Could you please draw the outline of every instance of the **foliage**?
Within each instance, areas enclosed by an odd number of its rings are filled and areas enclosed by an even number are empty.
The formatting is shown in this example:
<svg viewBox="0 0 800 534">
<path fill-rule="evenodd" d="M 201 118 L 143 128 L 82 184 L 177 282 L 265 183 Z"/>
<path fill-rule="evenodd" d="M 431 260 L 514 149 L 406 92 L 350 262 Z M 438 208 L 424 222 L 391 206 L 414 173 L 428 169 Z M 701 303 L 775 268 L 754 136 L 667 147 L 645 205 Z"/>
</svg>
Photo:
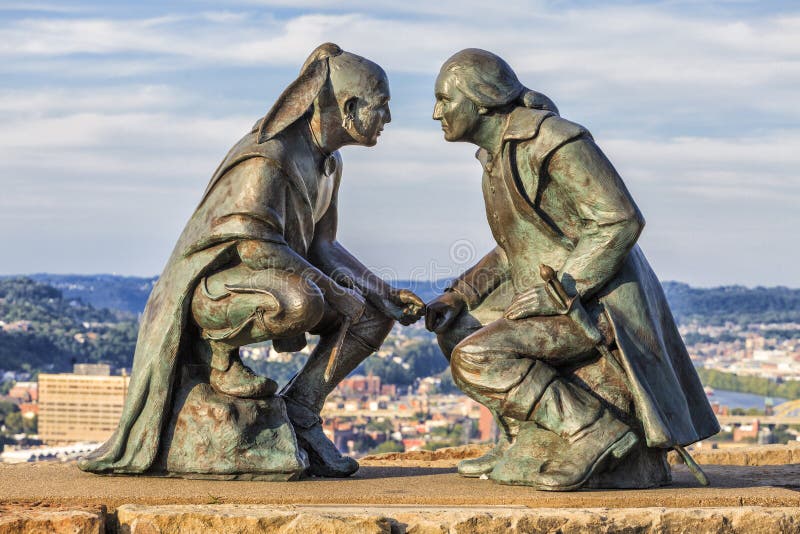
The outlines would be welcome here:
<svg viewBox="0 0 800 534">
<path fill-rule="evenodd" d="M 792 441 L 796 441 L 796 435 L 789 432 L 787 426 L 783 425 L 777 425 L 773 430 L 773 439 L 775 443 L 782 444 L 786 444 Z"/>
<path fill-rule="evenodd" d="M 263 359 L 259 359 L 255 360 L 247 357 L 243 357 L 243 362 L 253 370 L 257 374 L 268 377 L 277 382 L 281 388 L 303 367 L 308 356 L 302 353 L 295 353 L 288 362 L 272 361 L 267 361 Z"/>
<path fill-rule="evenodd" d="M 372 437 L 366 434 L 361 434 L 363 435 L 356 436 L 353 441 L 353 450 L 358 451 L 368 451 L 373 449 L 376 447 L 377 443 Z"/>
<path fill-rule="evenodd" d="M 428 339 L 424 338 L 410 341 L 398 346 L 395 350 L 392 357 L 383 358 L 374 356 L 367 359 L 356 371 L 365 374 L 371 373 L 381 378 L 381 382 L 407 386 L 414 383 L 416 379 L 436 375 L 448 368 L 448 362 L 443 356 L 438 346 Z M 399 358 L 400 362 L 396 361 L 394 357 Z"/>
<path fill-rule="evenodd" d="M 132 316 L 106 309 L 96 309 L 77 300 L 65 300 L 59 290 L 26 278 L 0 279 L 0 319 L 13 327 L 8 330 L 0 331 L 0 369 L 16 371 L 68 371 L 75 362 L 106 362 L 116 367 L 130 367 L 135 346 L 138 327 Z"/>
<path fill-rule="evenodd" d="M 27 417 L 23 417 L 23 432 L 28 435 L 38 434 L 38 416 L 34 415 L 34 416 L 29 418 Z"/>
<path fill-rule="evenodd" d="M 784 287 L 767 288 L 763 287 L 749 288 L 741 286 L 726 286 L 708 289 L 702 288 L 693 288 L 686 284 L 675 282 L 664 282 L 663 287 L 673 313 L 679 322 L 700 318 L 705 324 L 722 325 L 729 321 L 742 325 L 757 323 L 800 322 L 800 289 L 792 289 Z"/>
<path fill-rule="evenodd" d="M 764 411 L 757 408 L 749 408 L 745 409 L 745 408 L 738 407 L 732 409 L 730 413 L 734 416 L 764 416 Z"/>
<path fill-rule="evenodd" d="M 460 393 L 460 390 L 453 380 L 451 372 L 448 366 L 440 375 L 441 381 L 438 388 L 438 392 L 442 394 L 456 394 Z"/>
<path fill-rule="evenodd" d="M 17 413 L 20 411 L 18 406 L 14 403 L 9 401 L 0 401 L 0 427 L 4 424 L 9 414 L 13 413 Z"/>
<path fill-rule="evenodd" d="M 7 433 L 11 435 L 18 434 L 23 432 L 23 421 L 24 419 L 19 411 L 15 411 L 6 415 L 4 423 Z"/>
<path fill-rule="evenodd" d="M 463 445 L 469 436 L 465 436 L 465 430 L 470 432 L 471 428 L 466 428 L 462 423 L 457 423 L 450 427 L 439 427 L 431 429 L 431 438 L 425 446 L 425 450 L 436 450 L 440 448 Z"/>
<path fill-rule="evenodd" d="M 698 374 L 703 384 L 710 387 L 732 391 L 793 399 L 800 398 L 800 381 L 787 381 L 779 383 L 766 378 L 749 376 L 744 376 L 703 368 L 697 368 Z"/>
<path fill-rule="evenodd" d="M 157 277 L 129 277 L 105 274 L 95 275 L 66 275 L 36 274 L 29 277 L 35 281 L 46 284 L 62 291 L 65 298 L 69 300 L 80 300 L 97 308 L 105 308 L 137 314 L 142 312 Z"/>
<path fill-rule="evenodd" d="M 389 440 L 382 443 L 373 449 L 369 451 L 369 454 L 377 454 L 397 452 L 405 452 L 405 446 L 400 442 L 392 440 Z"/>
<path fill-rule="evenodd" d="M 394 426 L 392 420 L 386 418 L 379 420 L 375 418 L 371 418 L 366 425 L 366 429 L 370 431 L 385 432 L 389 432 L 393 430 Z"/>
</svg>

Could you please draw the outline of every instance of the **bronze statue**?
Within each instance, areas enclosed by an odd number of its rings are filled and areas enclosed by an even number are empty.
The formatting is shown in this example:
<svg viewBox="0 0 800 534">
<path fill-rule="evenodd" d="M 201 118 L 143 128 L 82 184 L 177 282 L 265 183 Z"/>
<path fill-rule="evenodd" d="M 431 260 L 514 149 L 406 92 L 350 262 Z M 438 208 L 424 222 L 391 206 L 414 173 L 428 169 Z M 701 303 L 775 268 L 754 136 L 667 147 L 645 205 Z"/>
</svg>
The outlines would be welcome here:
<svg viewBox="0 0 800 534">
<path fill-rule="evenodd" d="M 81 469 L 101 473 L 150 473 L 272 479 L 295 478 L 307 468 L 312 475 L 345 477 L 359 469 L 357 461 L 341 455 L 323 433 L 319 413 L 326 397 L 344 377 L 380 346 L 396 320 L 408 325 L 423 314 L 424 303 L 411 292 L 390 287 L 355 258 L 337 240 L 337 196 L 342 170 L 339 148 L 348 145 L 374 146 L 390 116 L 388 79 L 377 64 L 327 43 L 315 49 L 302 67 L 299 77 L 286 88 L 272 108 L 231 150 L 215 172 L 200 203 L 185 228 L 150 297 L 142 317 L 128 396 L 118 430 L 106 444 L 79 463 Z M 239 346 L 269 340 L 281 352 L 298 351 L 306 345 L 306 332 L 320 335 L 319 342 L 303 368 L 276 397 L 277 384 L 269 378 L 255 375 L 239 358 Z"/>
<path fill-rule="evenodd" d="M 426 326 L 437 334 L 440 346 L 449 360 L 454 381 L 467 394 L 491 409 L 502 432 L 497 445 L 482 458 L 462 461 L 458 471 L 464 476 L 488 476 L 499 483 L 529 485 L 542 490 L 571 490 L 583 487 L 648 487 L 670 481 L 665 451 L 676 447 L 704 483 L 704 476 L 682 447 L 715 434 L 720 429 L 680 336 L 659 282 L 636 243 L 645 222 L 621 178 L 585 128 L 561 118 L 552 100 L 523 86 L 510 66 L 498 56 L 479 49 L 465 49 L 445 61 L 436 80 L 433 119 L 440 121 L 446 140 L 470 142 L 480 147 L 476 155 L 483 168 L 483 191 L 488 221 L 498 246 L 457 279 L 427 307 Z"/>
</svg>

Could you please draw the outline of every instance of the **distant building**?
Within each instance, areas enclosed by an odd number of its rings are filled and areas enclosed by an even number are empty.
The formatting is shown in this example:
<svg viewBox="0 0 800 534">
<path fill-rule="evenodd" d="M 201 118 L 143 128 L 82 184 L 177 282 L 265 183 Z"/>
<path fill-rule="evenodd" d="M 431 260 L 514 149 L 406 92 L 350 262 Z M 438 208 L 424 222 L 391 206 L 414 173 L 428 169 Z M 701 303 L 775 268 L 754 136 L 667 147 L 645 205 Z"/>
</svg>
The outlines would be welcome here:
<svg viewBox="0 0 800 534">
<path fill-rule="evenodd" d="M 363 395 L 372 396 L 381 394 L 381 378 L 370 373 L 368 376 L 358 375 L 354 375 L 348 378 L 343 379 L 338 386 L 341 392 L 345 395 Z"/>
<path fill-rule="evenodd" d="M 120 418 L 129 383 L 130 376 L 111 376 L 108 367 L 94 366 L 82 364 L 74 369 L 79 372 L 71 374 L 39 374 L 39 415 L 38 430 L 40 439 L 49 444 L 89 441 L 102 442 L 109 438 L 116 428 Z M 88 374 L 93 370 L 102 374 Z"/>
<path fill-rule="evenodd" d="M 760 422 L 758 419 L 754 419 L 752 424 L 744 425 L 734 428 L 733 433 L 733 442 L 739 442 L 748 439 L 755 441 L 758 437 L 760 428 Z"/>
<path fill-rule="evenodd" d="M 15 400 L 20 403 L 36 402 L 38 398 L 38 384 L 35 382 L 17 382 L 9 391 L 7 396 Z"/>
<path fill-rule="evenodd" d="M 494 441 L 497 434 L 497 427 L 494 416 L 492 414 L 485 406 L 480 405 L 480 414 L 478 422 L 478 426 L 479 440 L 482 442 Z"/>
<path fill-rule="evenodd" d="M 82 363 L 73 365 L 73 374 L 78 375 L 107 376 L 111 376 L 111 367 L 109 364 L 95 363 Z"/>
<path fill-rule="evenodd" d="M 24 418 L 32 419 L 38 415 L 38 410 L 39 406 L 38 403 L 20 403 L 19 406 L 21 414 Z"/>
</svg>

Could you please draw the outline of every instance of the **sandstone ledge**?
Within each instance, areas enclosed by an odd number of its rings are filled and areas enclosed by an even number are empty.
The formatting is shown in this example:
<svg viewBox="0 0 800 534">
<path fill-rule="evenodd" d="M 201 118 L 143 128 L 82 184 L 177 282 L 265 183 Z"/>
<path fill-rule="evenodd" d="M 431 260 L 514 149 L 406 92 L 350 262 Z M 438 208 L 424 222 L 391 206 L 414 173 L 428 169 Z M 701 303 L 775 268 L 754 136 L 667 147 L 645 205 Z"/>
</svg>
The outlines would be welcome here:
<svg viewBox="0 0 800 534">
<path fill-rule="evenodd" d="M 40 503 L 34 503 L 34 506 L 0 505 L 0 534 L 101 534 L 106 532 L 106 511 L 104 507 L 82 509 L 74 507 L 64 508 L 53 507 Z"/>
<path fill-rule="evenodd" d="M 107 519 L 102 511 L 65 511 L 29 512 L 0 518 L 0 533 L 123 533 L 130 534 L 232 532 L 244 534 L 257 532 L 355 534 L 498 533 L 614 533 L 619 532 L 654 533 L 681 532 L 726 534 L 743 533 L 787 533 L 800 531 L 800 509 L 796 507 L 769 508 L 763 507 L 722 507 L 683 509 L 658 507 L 636 508 L 587 508 L 583 509 L 504 507 L 413 507 L 393 506 L 371 507 L 337 506 L 307 506 L 277 507 L 262 505 L 122 505 Z"/>
<path fill-rule="evenodd" d="M 784 445 L 769 445 L 738 447 L 719 449 L 699 449 L 690 453 L 699 464 L 750 466 L 800 464 L 800 442 Z M 433 451 L 424 450 L 399 453 L 387 453 L 365 456 L 359 460 L 361 465 L 366 466 L 444 467 L 455 467 L 460 460 L 479 457 L 490 449 L 489 445 L 472 444 L 464 446 L 443 448 Z M 669 457 L 671 464 L 682 463 L 673 451 Z"/>
<path fill-rule="evenodd" d="M 565 534 L 626 532 L 647 533 L 681 532 L 706 533 L 787 533 L 800 531 L 800 508 L 769 508 L 751 507 L 688 509 L 646 508 L 535 509 L 500 507 L 464 509 L 453 508 L 363 507 L 310 507 L 276 508 L 243 505 L 169 506 L 148 506 L 126 505 L 117 510 L 117 528 L 119 532 L 142 533 L 171 532 L 235 532 L 239 533 L 262 532 L 308 532 L 337 534 L 442 533 L 561 533 Z"/>
<path fill-rule="evenodd" d="M 362 469 L 349 479 L 308 479 L 295 482 L 216 481 L 147 477 L 110 477 L 83 473 L 73 464 L 52 463 L 0 465 L 0 534 L 23 532 L 251 532 L 260 531 L 291 532 L 313 531 L 326 532 L 584 532 L 800 532 L 800 447 L 770 446 L 695 453 L 711 479 L 712 487 L 700 487 L 682 464 L 673 466 L 674 483 L 668 487 L 631 491 L 588 490 L 569 493 L 538 492 L 524 487 L 501 486 L 486 480 L 459 478 L 454 467 L 460 459 L 481 454 L 485 448 L 475 447 L 380 456 L 364 459 Z"/>
<path fill-rule="evenodd" d="M 789 445 L 773 445 L 751 446 L 739 448 L 712 449 L 695 451 L 691 454 L 699 464 L 750 466 L 800 464 L 800 443 L 794 443 Z"/>
</svg>

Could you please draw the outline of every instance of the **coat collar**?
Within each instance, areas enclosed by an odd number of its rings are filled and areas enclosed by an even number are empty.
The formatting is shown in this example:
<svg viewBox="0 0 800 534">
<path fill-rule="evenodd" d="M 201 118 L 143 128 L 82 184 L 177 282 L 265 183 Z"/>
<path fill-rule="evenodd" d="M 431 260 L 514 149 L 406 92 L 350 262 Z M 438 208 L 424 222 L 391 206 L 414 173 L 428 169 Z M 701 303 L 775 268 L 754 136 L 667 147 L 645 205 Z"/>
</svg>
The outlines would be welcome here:
<svg viewBox="0 0 800 534">
<path fill-rule="evenodd" d="M 537 137 L 541 123 L 547 118 L 556 114 L 548 111 L 522 107 L 517 107 L 508 114 L 504 127 L 502 135 L 503 145 L 512 140 L 528 140 Z M 484 166 L 491 159 L 487 150 L 480 148 L 476 153 L 476 157 Z"/>
<path fill-rule="evenodd" d="M 525 140 L 533 138 L 538 134 L 539 128 L 544 119 L 554 115 L 553 112 L 522 107 L 516 107 L 508 116 L 502 137 L 504 142 L 511 140 Z"/>
</svg>

